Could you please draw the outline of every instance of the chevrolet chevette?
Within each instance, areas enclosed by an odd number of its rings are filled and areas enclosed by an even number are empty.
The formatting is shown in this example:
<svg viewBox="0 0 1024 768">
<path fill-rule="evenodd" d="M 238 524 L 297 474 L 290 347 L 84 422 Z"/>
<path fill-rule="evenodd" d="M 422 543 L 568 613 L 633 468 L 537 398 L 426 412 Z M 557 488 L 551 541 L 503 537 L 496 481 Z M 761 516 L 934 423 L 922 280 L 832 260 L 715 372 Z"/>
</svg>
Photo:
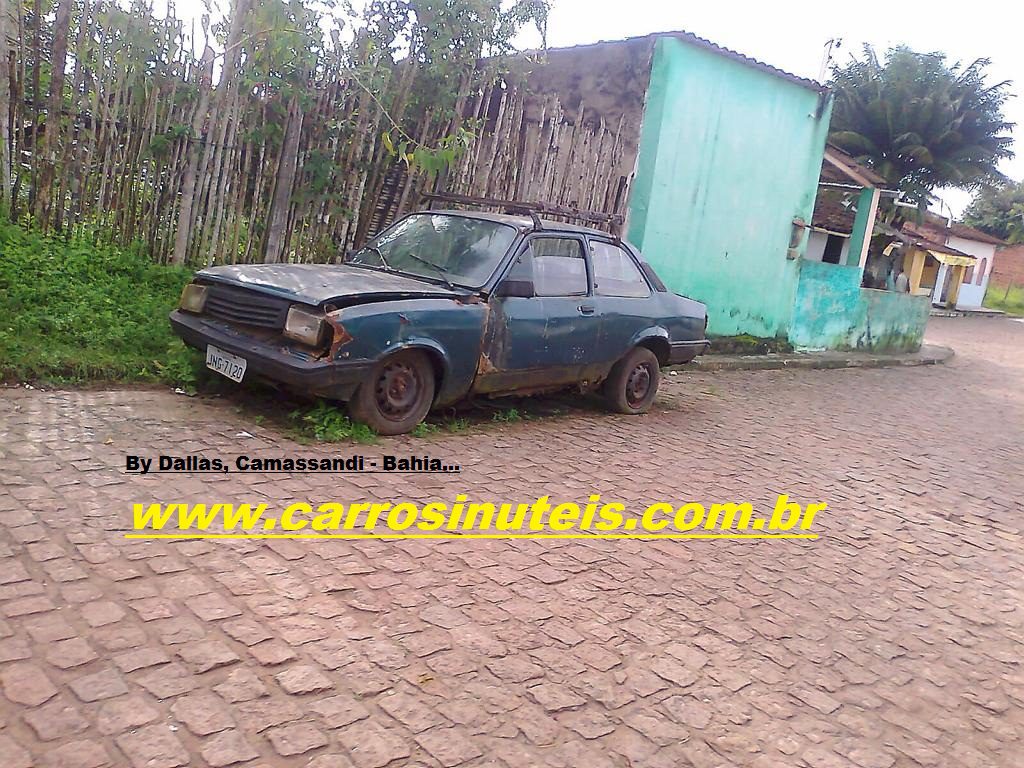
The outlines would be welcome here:
<svg viewBox="0 0 1024 768">
<path fill-rule="evenodd" d="M 411 431 L 433 409 L 477 396 L 524 395 L 574 387 L 582 391 L 599 390 L 613 410 L 633 415 L 648 411 L 655 399 L 662 366 L 690 362 L 707 347 L 705 305 L 669 291 L 633 246 L 604 231 L 527 216 L 433 209 L 406 216 L 338 264 L 279 264 L 223 266 L 200 270 L 183 291 L 179 308 L 169 316 L 174 330 L 186 343 L 206 353 L 207 367 L 237 382 L 255 374 L 301 393 L 347 402 L 351 416 L 383 435 Z"/>
</svg>

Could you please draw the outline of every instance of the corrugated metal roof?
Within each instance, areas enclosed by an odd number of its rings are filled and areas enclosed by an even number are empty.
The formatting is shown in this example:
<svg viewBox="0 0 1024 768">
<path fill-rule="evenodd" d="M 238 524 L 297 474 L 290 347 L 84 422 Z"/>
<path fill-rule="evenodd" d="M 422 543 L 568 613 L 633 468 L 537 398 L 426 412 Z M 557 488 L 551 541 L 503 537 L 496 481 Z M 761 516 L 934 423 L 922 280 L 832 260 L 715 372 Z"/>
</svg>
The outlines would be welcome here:
<svg viewBox="0 0 1024 768">
<path fill-rule="evenodd" d="M 659 37 L 668 36 L 685 40 L 719 54 L 786 80 L 818 92 L 829 90 L 826 86 L 814 80 L 801 77 L 723 46 L 684 30 L 656 34 L 651 37 Z"/>
<path fill-rule="evenodd" d="M 627 43 L 645 39 L 653 40 L 668 37 L 682 40 L 751 67 L 755 68 L 785 80 L 817 92 L 823 92 L 828 90 L 827 86 L 823 85 L 817 81 L 801 77 L 705 39 L 685 30 L 658 32 L 647 35 L 609 41 L 603 40 L 595 43 L 549 49 L 553 51 L 580 49 L 604 45 L 610 45 Z"/>
</svg>

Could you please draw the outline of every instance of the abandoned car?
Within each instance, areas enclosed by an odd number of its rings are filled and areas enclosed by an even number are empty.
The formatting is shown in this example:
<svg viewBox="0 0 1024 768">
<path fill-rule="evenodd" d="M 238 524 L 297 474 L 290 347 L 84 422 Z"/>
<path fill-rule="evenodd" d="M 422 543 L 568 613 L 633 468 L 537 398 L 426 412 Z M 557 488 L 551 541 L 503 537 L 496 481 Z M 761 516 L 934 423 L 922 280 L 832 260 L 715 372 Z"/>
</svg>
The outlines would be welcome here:
<svg viewBox="0 0 1024 768">
<path fill-rule="evenodd" d="M 351 415 L 383 435 L 410 432 L 433 407 L 448 405 L 474 395 L 528 394 L 577 386 L 583 391 L 599 388 L 613 410 L 633 414 L 648 411 L 658 390 L 661 366 L 689 362 L 705 350 L 706 309 L 701 303 L 669 292 L 635 248 L 604 231 L 527 216 L 451 210 L 418 212 L 403 218 L 338 265 L 278 264 L 215 267 L 200 271 L 186 288 L 169 322 L 186 343 L 205 352 L 207 367 L 237 382 L 254 373 L 300 392 L 348 402 Z"/>
</svg>

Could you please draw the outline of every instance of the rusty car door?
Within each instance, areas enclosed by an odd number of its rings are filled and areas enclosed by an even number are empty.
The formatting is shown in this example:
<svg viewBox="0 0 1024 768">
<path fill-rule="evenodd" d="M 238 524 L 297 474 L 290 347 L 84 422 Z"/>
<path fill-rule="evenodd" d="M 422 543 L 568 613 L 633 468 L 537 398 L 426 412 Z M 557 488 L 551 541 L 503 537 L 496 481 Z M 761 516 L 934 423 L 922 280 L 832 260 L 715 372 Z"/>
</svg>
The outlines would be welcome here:
<svg viewBox="0 0 1024 768">
<path fill-rule="evenodd" d="M 489 315 L 474 390 L 480 392 L 495 392 L 539 390 L 580 381 L 584 367 L 595 353 L 598 339 L 599 321 L 593 299 L 586 250 L 582 238 L 564 235 L 536 234 L 527 240 L 489 302 Z"/>
</svg>

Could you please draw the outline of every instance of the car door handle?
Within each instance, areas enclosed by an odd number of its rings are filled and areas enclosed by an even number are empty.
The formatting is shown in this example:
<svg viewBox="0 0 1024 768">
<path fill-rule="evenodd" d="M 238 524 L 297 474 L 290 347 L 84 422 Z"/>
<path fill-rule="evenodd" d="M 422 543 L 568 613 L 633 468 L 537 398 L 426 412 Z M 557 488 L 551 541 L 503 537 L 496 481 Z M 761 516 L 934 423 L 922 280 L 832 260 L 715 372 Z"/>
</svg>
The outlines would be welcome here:
<svg viewBox="0 0 1024 768">
<path fill-rule="evenodd" d="M 579 314 L 587 316 L 594 315 L 595 311 L 595 307 L 592 305 L 579 305 L 578 308 Z"/>
</svg>

